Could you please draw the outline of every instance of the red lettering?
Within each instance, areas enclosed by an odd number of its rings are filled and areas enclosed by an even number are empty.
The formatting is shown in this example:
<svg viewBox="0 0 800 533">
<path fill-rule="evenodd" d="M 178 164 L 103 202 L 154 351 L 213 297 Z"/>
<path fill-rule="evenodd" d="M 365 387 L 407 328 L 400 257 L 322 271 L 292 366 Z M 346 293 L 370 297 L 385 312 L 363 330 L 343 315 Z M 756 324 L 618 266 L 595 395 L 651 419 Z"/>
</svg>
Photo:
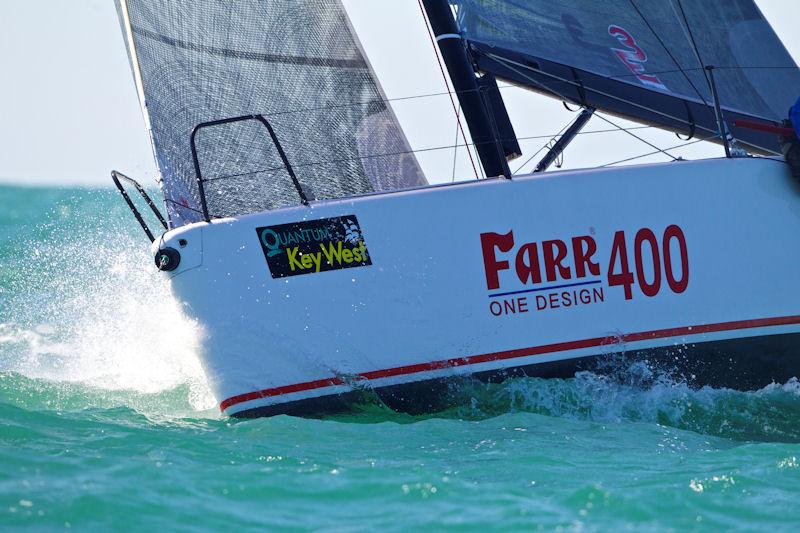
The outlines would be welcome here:
<svg viewBox="0 0 800 533">
<path fill-rule="evenodd" d="M 558 294 L 556 293 L 550 293 L 549 296 L 549 300 L 550 308 L 556 308 L 560 307 L 559 303 L 558 302 Z"/>
<path fill-rule="evenodd" d="M 635 237 L 634 247 L 636 274 L 640 287 L 645 296 L 652 297 L 658 294 L 660 289 L 661 277 L 661 266 L 658 243 L 653 231 L 647 228 L 643 228 L 638 231 Z M 644 242 L 648 242 L 651 249 L 651 257 L 653 266 L 654 278 L 652 283 L 648 283 L 645 277 L 643 261 L 643 246 Z"/>
<path fill-rule="evenodd" d="M 575 295 L 575 290 L 571 293 L 567 291 L 561 292 L 561 305 L 564 307 L 571 307 L 573 304 L 573 298 Z"/>
<path fill-rule="evenodd" d="M 536 295 L 536 306 L 537 310 L 542 310 L 547 308 L 547 301 L 544 296 L 540 295 Z"/>
<path fill-rule="evenodd" d="M 559 240 L 542 241 L 546 277 L 549 282 L 556 281 L 556 268 L 558 268 L 559 275 L 563 280 L 571 279 L 570 267 L 561 264 L 567 256 L 567 246 L 563 241 Z"/>
<path fill-rule="evenodd" d="M 624 29 L 615 25 L 611 25 L 608 29 L 608 33 L 613 36 L 624 46 L 628 48 L 628 50 L 612 48 L 612 50 L 623 64 L 645 85 L 665 90 L 667 89 L 657 76 L 645 73 L 645 66 L 643 65 L 647 60 L 647 56 L 643 49 L 639 47 L 632 35 Z"/>
<path fill-rule="evenodd" d="M 614 236 L 608 270 L 608 280 L 609 286 L 616 286 L 620 285 L 624 286 L 625 299 L 628 300 L 632 299 L 632 287 L 634 280 L 633 275 L 630 271 L 627 254 L 625 236 L 623 231 L 617 231 Z M 615 265 L 619 257 L 620 267 L 620 273 L 615 273 Z"/>
<path fill-rule="evenodd" d="M 530 277 L 533 283 L 542 283 L 538 253 L 538 248 L 536 243 L 527 243 L 520 247 L 517 253 L 515 263 L 517 276 L 524 285 Z M 527 263 L 525 259 L 526 254 L 528 259 Z"/>
<path fill-rule="evenodd" d="M 613 36 L 623 45 L 629 48 L 629 50 L 612 49 L 618 53 L 626 64 L 628 64 L 627 59 L 639 62 L 645 62 L 647 57 L 643 50 L 639 47 L 631 34 L 619 26 L 611 25 L 608 29 L 608 33 Z"/>
<path fill-rule="evenodd" d="M 604 300 L 604 295 L 603 288 L 601 287 L 599 288 L 593 288 L 592 292 L 593 292 L 594 301 L 598 301 L 603 302 Z"/>
<path fill-rule="evenodd" d="M 689 277 L 689 269 L 687 248 L 684 234 L 679 226 L 675 225 L 670 225 L 665 229 L 663 240 L 663 252 L 665 267 L 665 273 L 669 286 L 674 293 L 681 293 L 685 291 L 688 285 Z M 673 238 L 677 239 L 681 257 L 681 268 L 682 276 L 679 281 L 675 279 L 673 270 L 671 257 L 670 242 Z"/>
<path fill-rule="evenodd" d="M 592 261 L 593 256 L 597 250 L 597 246 L 595 241 L 591 236 L 572 237 L 572 244 L 576 277 L 581 278 L 586 276 L 586 272 L 587 266 L 590 273 L 595 276 L 600 276 L 600 268 L 598 263 Z M 584 243 L 587 245 L 584 250 Z"/>
<path fill-rule="evenodd" d="M 527 297 L 517 297 L 517 298 L 494 300 L 490 302 L 489 307 L 490 313 L 495 316 L 508 315 L 513 315 L 519 313 L 528 313 L 529 311 Z"/>
<path fill-rule="evenodd" d="M 510 231 L 506 234 L 501 234 L 490 232 L 480 234 L 487 286 L 488 290 L 499 289 L 499 280 L 498 271 L 509 269 L 509 262 L 505 260 L 498 261 L 495 254 L 495 246 L 502 252 L 508 252 L 513 248 L 514 242 L 513 231 Z"/>
</svg>

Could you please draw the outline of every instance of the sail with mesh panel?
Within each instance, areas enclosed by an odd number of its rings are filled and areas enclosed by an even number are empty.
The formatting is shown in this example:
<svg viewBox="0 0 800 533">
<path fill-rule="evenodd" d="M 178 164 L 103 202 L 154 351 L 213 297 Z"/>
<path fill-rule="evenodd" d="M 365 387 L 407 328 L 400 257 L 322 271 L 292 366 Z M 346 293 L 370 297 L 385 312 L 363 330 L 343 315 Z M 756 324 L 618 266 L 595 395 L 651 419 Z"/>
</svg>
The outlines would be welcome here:
<svg viewBox="0 0 800 533">
<path fill-rule="evenodd" d="M 190 146 L 191 131 L 200 123 L 244 115 L 263 115 L 272 126 L 302 187 L 318 200 L 419 186 L 427 183 L 408 142 L 369 65 L 339 0 L 239 0 L 230 3 L 213 0 L 116 0 L 135 80 L 148 124 L 172 228 L 202 219 L 201 201 Z M 210 217 L 238 216 L 300 203 L 297 192 L 264 126 L 257 121 L 242 121 L 203 129 L 197 133 L 196 147 Z"/>
</svg>

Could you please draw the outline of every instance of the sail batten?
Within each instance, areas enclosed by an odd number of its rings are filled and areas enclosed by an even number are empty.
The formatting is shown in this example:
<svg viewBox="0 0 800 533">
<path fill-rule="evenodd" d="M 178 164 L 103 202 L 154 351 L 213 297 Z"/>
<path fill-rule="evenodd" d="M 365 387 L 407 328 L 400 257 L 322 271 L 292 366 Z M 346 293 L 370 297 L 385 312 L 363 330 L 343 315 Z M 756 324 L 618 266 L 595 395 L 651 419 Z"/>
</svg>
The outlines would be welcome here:
<svg viewBox="0 0 800 533">
<path fill-rule="evenodd" d="M 135 34 L 159 41 L 168 45 L 195 52 L 199 52 L 231 58 L 258 61 L 323 67 L 364 69 L 366 65 L 362 59 L 341 59 L 321 57 L 314 57 L 295 55 L 271 54 L 249 51 L 237 50 L 203 45 L 173 38 L 134 26 L 132 29 Z"/>
</svg>

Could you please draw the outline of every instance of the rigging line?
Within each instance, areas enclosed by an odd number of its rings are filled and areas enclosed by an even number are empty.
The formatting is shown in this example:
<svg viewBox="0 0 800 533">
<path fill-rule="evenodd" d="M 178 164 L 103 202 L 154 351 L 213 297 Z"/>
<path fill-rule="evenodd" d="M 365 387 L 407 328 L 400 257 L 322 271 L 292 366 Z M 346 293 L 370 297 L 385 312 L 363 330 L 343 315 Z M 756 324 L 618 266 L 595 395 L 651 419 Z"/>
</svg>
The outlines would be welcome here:
<svg viewBox="0 0 800 533">
<path fill-rule="evenodd" d="M 457 144 L 458 144 L 459 131 L 460 119 L 459 121 L 460 116 L 461 106 L 459 103 L 458 110 L 456 117 L 457 123 L 453 151 L 453 163 L 451 183 L 455 181 L 456 168 L 458 148 Z"/>
<path fill-rule="evenodd" d="M 663 151 L 661 150 L 651 152 L 619 160 L 601 165 L 596 168 L 603 168 L 621 163 L 630 161 L 658 154 Z M 674 150 L 694 144 L 716 138 L 718 136 L 713 135 L 672 146 L 665 149 L 666 150 Z"/>
<path fill-rule="evenodd" d="M 574 120 L 574 118 L 565 124 L 559 131 L 559 132 L 554 135 L 541 147 L 516 169 L 512 174 L 517 174 L 529 163 L 543 150 L 549 146 L 551 142 L 561 135 L 569 126 Z"/>
<path fill-rule="evenodd" d="M 718 66 L 714 66 L 715 70 L 754 70 L 763 69 L 768 70 L 772 69 L 793 70 L 798 70 L 797 66 Z M 681 72 L 698 71 L 705 71 L 705 69 L 700 67 L 691 67 L 689 68 L 674 69 L 658 71 L 648 71 L 648 74 L 658 75 L 659 74 L 668 74 Z M 637 74 L 619 74 L 608 76 L 609 79 L 614 79 L 639 76 Z"/>
<path fill-rule="evenodd" d="M 322 161 L 294 164 L 293 167 L 299 167 L 323 165 L 338 162 L 342 162 L 381 157 L 385 157 L 397 155 L 403 155 L 411 153 L 453 149 L 455 146 L 448 145 L 446 146 L 438 146 L 398 152 L 376 154 L 328 161 Z M 214 177 L 204 178 L 203 182 L 210 182 L 229 178 L 233 178 L 280 170 L 286 170 L 283 166 L 258 169 L 251 171 Z M 583 131 L 576 133 L 576 135 L 583 135 L 616 132 L 627 129 L 628 130 L 654 128 L 651 126 L 642 125 L 625 128 L 617 127 L 597 130 Z M 541 135 L 521 137 L 515 138 L 519 141 L 542 139 L 551 139 L 561 134 L 550 135 Z M 467 144 L 455 144 L 457 148 L 464 147 L 475 146 L 476 142 Z M 495 141 L 485 141 L 484 144 L 489 143 Z"/>
<path fill-rule="evenodd" d="M 629 0 L 630 4 L 631 4 L 661 45 L 662 47 L 670 58 L 675 64 L 683 75 L 686 80 L 707 108 L 709 105 L 682 67 L 658 34 L 644 15 L 635 4 L 634 0 Z"/>
<path fill-rule="evenodd" d="M 323 105 L 298 109 L 256 113 L 268 117 L 274 117 L 283 115 L 367 105 L 377 102 L 388 103 L 440 96 L 464 94 L 479 91 L 474 89 L 457 91 L 445 91 L 389 98 L 378 98 L 333 105 Z M 797 70 L 797 66 L 714 66 L 715 70 L 779 69 Z M 593 92 L 654 112 L 689 125 L 687 121 L 645 107 L 597 90 L 586 88 Z M 676 69 L 648 72 L 653 75 L 676 73 L 683 71 L 706 71 L 702 67 L 692 68 Z M 514 64 L 528 68 L 546 76 L 577 86 L 576 83 L 520 63 L 512 62 Z M 510 85 L 498 85 L 498 89 L 502 90 L 509 89 L 528 90 L 527 88 L 508 84 Z M 619 74 L 607 77 L 611 79 L 615 79 L 637 76 L 633 74 Z M 485 54 L 495 59 L 506 59 L 490 54 Z M 540 84 L 548 92 L 554 92 L 545 86 Z"/>
<path fill-rule="evenodd" d="M 366 105 L 377 102 L 387 103 L 404 101 L 448 95 L 456 95 L 477 92 L 474 88 L 460 91 L 445 91 L 388 98 L 377 98 L 332 105 L 324 105 L 291 110 L 284 110 L 265 113 L 259 113 L 266 117 L 269 117 L 323 110 L 327 110 Z M 797 70 L 797 66 L 715 66 L 715 70 L 745 70 L 772 69 Z M 648 72 L 653 75 L 693 71 L 706 71 L 703 67 L 675 69 Z M 510 84 L 508 85 L 498 85 L 498 89 L 503 90 L 508 89 L 529 90 L 524 87 Z M 633 74 L 618 74 L 609 77 L 609 79 L 617 79 L 637 76 Z M 554 77 L 553 75 L 536 70 L 544 75 Z M 594 92 L 599 92 L 593 89 Z"/>
<path fill-rule="evenodd" d="M 504 64 L 506 67 L 540 87 L 546 92 L 555 95 L 576 105 L 581 105 L 573 99 L 566 97 L 555 90 L 534 79 L 511 65 L 534 71 L 539 74 L 576 87 L 581 87 L 577 82 L 546 72 L 530 65 L 526 65 L 488 52 L 484 52 L 485 56 Z M 584 90 L 593 92 L 597 94 L 649 112 L 689 126 L 692 124 L 684 119 L 649 107 L 591 87 L 582 86 Z M 699 125 L 695 125 L 696 128 L 705 132 L 717 134 L 716 131 Z"/>
<path fill-rule="evenodd" d="M 300 113 L 311 111 L 335 109 L 363 105 L 368 105 L 376 102 L 389 103 L 438 96 L 466 94 L 466 93 L 479 92 L 479 89 L 469 89 L 457 91 L 449 89 L 445 91 L 437 92 L 391 98 L 372 98 L 372 99 L 333 105 L 324 105 L 292 110 L 288 110 L 276 111 L 268 113 L 259 113 L 266 117 L 278 116 L 286 114 Z M 505 85 L 503 86 L 498 86 L 498 89 L 513 89 L 526 90 L 525 88 L 514 85 Z"/>
<path fill-rule="evenodd" d="M 673 156 L 664 150 L 663 150 L 654 144 L 635 134 L 629 131 L 625 130 L 619 125 L 597 113 L 595 113 L 595 116 L 608 123 L 624 131 L 629 135 L 633 137 L 655 149 L 663 153 L 674 160 L 677 160 L 677 158 Z"/>
<path fill-rule="evenodd" d="M 182 208 L 187 209 L 191 211 L 193 211 L 201 215 L 203 215 L 202 211 L 183 204 L 170 198 L 165 197 L 163 201 L 171 203 Z"/>
<path fill-rule="evenodd" d="M 480 91 L 475 89 L 467 89 L 458 91 L 451 90 L 390 98 L 378 98 L 333 105 L 324 105 L 292 110 L 275 111 L 261 114 L 265 116 L 274 116 L 320 110 L 325 110 L 356 106 L 367 105 L 376 102 L 390 103 L 440 96 L 465 94 Z M 715 70 L 750 70 L 767 69 L 798 70 L 798 66 L 715 66 Z M 653 75 L 693 71 L 706 71 L 703 67 L 674 69 L 648 72 Z M 512 84 L 502 85 L 498 84 L 498 89 L 503 90 L 508 89 L 529 90 L 524 87 Z M 636 76 L 636 74 L 619 74 L 607 77 L 610 79 L 616 79 Z M 549 75 L 542 70 L 542 74 Z"/>
<path fill-rule="evenodd" d="M 718 93 L 712 79 L 713 73 L 709 72 L 704 68 L 703 73 L 707 83 L 710 93 L 714 96 L 715 111 L 715 116 L 718 126 L 718 136 L 725 148 L 725 152 L 728 157 L 731 157 L 729 144 L 734 144 L 735 140 L 731 143 L 730 141 L 733 137 L 729 130 L 722 113 L 722 104 Z M 701 57 L 684 9 L 681 0 L 676 0 L 680 9 L 682 16 L 696 56 L 701 67 L 707 67 Z"/>
<path fill-rule="evenodd" d="M 705 70 L 705 65 L 700 55 L 699 50 L 688 22 L 688 19 L 684 10 L 681 0 L 675 0 L 680 10 L 683 20 L 685 29 L 686 29 L 696 57 L 701 68 L 705 79 L 707 83 L 709 91 L 712 91 L 711 82 Z M 672 6 L 674 12 L 674 4 L 670 2 Z M 719 132 L 720 137 L 724 132 Z"/>
<path fill-rule="evenodd" d="M 611 125 L 616 127 L 648 145 L 656 149 L 661 151 L 660 148 L 638 136 L 623 128 L 618 125 L 610 120 L 605 118 L 598 114 L 595 115 Z M 521 72 L 517 71 L 517 73 L 527 78 L 541 87 L 543 87 L 543 85 L 537 81 Z M 550 91 L 560 96 L 564 100 L 571 100 L 561 94 L 553 90 Z M 663 153 L 674 160 L 678 159 L 666 152 L 664 150 Z M 514 70 L 513 67 L 508 67 Z M 534 66 L 529 68 L 534 69 Z"/>
<path fill-rule="evenodd" d="M 449 95 L 456 118 L 457 123 L 465 144 L 467 144 L 466 136 L 457 111 L 455 100 L 450 90 L 447 77 L 437 47 L 435 39 L 421 0 L 418 0 L 418 3 L 425 27 L 428 33 L 433 50 L 447 91 Z M 477 170 L 471 151 L 467 147 L 467 151 L 476 179 L 480 179 Z"/>
</svg>

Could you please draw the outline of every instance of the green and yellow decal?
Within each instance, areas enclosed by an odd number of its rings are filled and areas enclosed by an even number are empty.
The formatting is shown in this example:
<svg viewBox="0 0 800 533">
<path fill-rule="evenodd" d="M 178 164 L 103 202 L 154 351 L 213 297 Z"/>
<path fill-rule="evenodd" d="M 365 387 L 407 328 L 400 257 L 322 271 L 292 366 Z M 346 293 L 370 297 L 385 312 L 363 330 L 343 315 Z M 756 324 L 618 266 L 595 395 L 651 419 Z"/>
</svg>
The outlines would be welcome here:
<svg viewBox="0 0 800 533">
<path fill-rule="evenodd" d="M 372 265 L 357 218 L 353 215 L 255 228 L 272 277 L 276 278 Z"/>
</svg>

